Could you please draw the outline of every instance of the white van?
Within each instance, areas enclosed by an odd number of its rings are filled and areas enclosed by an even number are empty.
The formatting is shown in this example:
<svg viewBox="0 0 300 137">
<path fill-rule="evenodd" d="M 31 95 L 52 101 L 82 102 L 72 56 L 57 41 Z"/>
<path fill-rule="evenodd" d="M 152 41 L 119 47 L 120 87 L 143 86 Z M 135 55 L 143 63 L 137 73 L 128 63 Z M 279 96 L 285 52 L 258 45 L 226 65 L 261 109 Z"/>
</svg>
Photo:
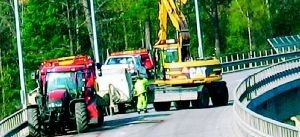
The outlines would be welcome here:
<svg viewBox="0 0 300 137">
<path fill-rule="evenodd" d="M 138 73 L 143 77 L 146 78 L 148 78 L 147 74 L 146 69 L 142 64 L 141 61 L 141 57 L 138 55 L 132 56 L 134 55 L 121 55 L 119 56 L 112 56 L 108 57 L 101 69 L 102 71 L 106 71 L 112 69 L 117 69 L 122 68 L 126 69 L 129 73 L 131 73 L 132 78 L 134 79 L 136 78 Z"/>
</svg>

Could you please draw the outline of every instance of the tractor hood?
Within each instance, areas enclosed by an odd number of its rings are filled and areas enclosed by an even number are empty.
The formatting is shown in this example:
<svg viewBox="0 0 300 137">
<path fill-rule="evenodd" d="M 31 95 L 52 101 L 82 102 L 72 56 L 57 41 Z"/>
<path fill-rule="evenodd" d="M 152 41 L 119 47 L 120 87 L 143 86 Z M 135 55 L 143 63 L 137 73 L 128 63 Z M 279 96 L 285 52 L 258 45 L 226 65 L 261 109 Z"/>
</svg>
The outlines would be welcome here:
<svg viewBox="0 0 300 137">
<path fill-rule="evenodd" d="M 48 99 L 50 101 L 62 101 L 64 99 L 66 91 L 68 90 L 65 89 L 57 89 L 53 90 L 47 93 Z"/>
</svg>

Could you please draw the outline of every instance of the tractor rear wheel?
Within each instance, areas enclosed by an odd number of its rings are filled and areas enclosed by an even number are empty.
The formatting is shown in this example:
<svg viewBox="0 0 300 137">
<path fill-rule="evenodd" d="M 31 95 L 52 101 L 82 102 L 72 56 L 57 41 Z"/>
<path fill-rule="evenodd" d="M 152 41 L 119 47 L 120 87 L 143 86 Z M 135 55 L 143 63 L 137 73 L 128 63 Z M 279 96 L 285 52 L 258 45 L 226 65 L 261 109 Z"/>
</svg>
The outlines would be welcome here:
<svg viewBox="0 0 300 137">
<path fill-rule="evenodd" d="M 78 133 L 80 133 L 84 132 L 88 129 L 88 125 L 89 121 L 86 107 L 85 103 L 81 102 L 79 102 L 75 104 L 75 110 L 76 124 L 76 128 Z"/>
<path fill-rule="evenodd" d="M 38 108 L 30 108 L 26 111 L 28 111 L 28 122 L 29 132 L 29 136 L 35 137 L 39 137 L 43 135 L 41 135 L 41 130 L 38 118 Z"/>
</svg>

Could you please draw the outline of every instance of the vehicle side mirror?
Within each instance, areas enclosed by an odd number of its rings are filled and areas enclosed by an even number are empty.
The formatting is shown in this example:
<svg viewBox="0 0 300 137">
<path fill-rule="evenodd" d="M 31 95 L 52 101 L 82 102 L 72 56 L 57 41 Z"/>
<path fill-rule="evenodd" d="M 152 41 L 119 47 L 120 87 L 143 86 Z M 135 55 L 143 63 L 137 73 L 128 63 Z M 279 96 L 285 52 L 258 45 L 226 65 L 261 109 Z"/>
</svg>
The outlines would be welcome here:
<svg viewBox="0 0 300 137">
<path fill-rule="evenodd" d="M 102 66 L 102 64 L 100 63 L 96 63 L 97 70 L 98 68 L 100 70 Z"/>
<path fill-rule="evenodd" d="M 85 86 L 81 87 L 81 91 L 85 91 L 86 83 L 86 79 L 84 78 L 80 80 L 85 84 L 83 85 Z"/>
<path fill-rule="evenodd" d="M 31 79 L 35 80 L 35 78 L 36 80 L 38 76 L 38 72 L 31 72 Z"/>
</svg>

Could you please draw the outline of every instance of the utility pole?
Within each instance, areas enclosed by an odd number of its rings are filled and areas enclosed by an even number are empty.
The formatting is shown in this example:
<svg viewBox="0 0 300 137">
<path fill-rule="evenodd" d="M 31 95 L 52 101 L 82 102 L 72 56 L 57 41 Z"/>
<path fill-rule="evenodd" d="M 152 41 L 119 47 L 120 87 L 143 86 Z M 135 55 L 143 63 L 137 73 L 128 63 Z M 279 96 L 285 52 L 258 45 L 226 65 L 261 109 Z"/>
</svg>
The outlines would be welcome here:
<svg viewBox="0 0 300 137">
<path fill-rule="evenodd" d="M 246 13 L 247 21 L 247 28 L 248 32 L 249 46 L 250 54 L 252 58 L 252 47 L 253 49 L 252 45 L 251 30 L 251 19 L 250 21 L 251 15 L 250 17 L 249 12 L 248 9 Z"/>
<path fill-rule="evenodd" d="M 5 95 L 3 87 L 3 84 L 0 85 L 2 96 L 2 108 L 3 116 L 7 115 L 5 113 L 5 102 L 4 98 L 5 100 Z M 2 84 L 3 82 L 3 74 L 2 59 L 2 51 L 0 47 L 0 75 L 1 79 L 0 80 Z"/>
<path fill-rule="evenodd" d="M 21 43 L 20 28 L 19 17 L 19 13 L 18 0 L 14 0 L 14 10 L 15 14 L 16 28 L 17 40 L 18 56 L 19 65 L 20 79 L 20 83 L 21 87 L 20 94 L 21 103 L 23 108 L 26 108 L 26 100 L 25 85 L 24 74 L 23 61 L 22 50 Z"/>
<path fill-rule="evenodd" d="M 197 26 L 197 30 L 198 46 L 198 57 L 201 59 L 205 58 L 204 57 L 203 52 L 202 37 L 201 31 L 200 20 L 198 6 L 198 0 L 194 0 L 195 4 L 196 20 Z"/>
<path fill-rule="evenodd" d="M 93 0 L 90 0 L 90 8 L 91 12 L 90 10 L 91 15 L 92 23 L 93 36 L 94 50 L 95 59 L 96 63 L 100 63 L 99 54 L 97 39 L 96 27 L 95 20 L 94 8 L 94 4 Z M 96 73 L 97 75 L 100 74 L 99 69 L 96 69 Z"/>
<path fill-rule="evenodd" d="M 213 22 L 214 28 L 215 44 L 215 51 L 216 57 L 218 57 L 219 59 L 220 53 L 220 31 L 219 24 L 218 9 L 217 0 L 213 0 L 212 2 L 212 6 Z"/>
</svg>

